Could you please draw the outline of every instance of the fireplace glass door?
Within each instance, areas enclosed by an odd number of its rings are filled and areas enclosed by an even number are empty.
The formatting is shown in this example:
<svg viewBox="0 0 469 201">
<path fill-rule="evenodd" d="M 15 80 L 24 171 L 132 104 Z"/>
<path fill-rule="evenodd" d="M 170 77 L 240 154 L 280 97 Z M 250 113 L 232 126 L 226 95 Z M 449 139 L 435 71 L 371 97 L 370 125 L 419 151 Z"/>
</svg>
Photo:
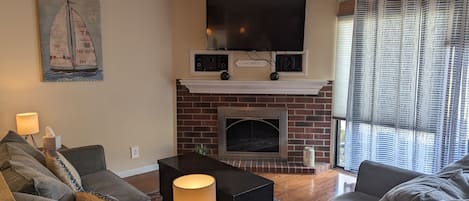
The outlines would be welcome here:
<svg viewBox="0 0 469 201">
<path fill-rule="evenodd" d="M 288 112 L 286 108 L 265 108 L 243 107 L 218 107 L 218 127 L 219 137 L 218 150 L 219 158 L 256 159 L 262 158 L 269 159 L 278 159 L 287 160 L 287 140 L 288 118 Z"/>
<path fill-rule="evenodd" d="M 227 151 L 242 152 L 279 152 L 279 119 L 248 119 L 226 119 L 226 145 Z"/>
</svg>

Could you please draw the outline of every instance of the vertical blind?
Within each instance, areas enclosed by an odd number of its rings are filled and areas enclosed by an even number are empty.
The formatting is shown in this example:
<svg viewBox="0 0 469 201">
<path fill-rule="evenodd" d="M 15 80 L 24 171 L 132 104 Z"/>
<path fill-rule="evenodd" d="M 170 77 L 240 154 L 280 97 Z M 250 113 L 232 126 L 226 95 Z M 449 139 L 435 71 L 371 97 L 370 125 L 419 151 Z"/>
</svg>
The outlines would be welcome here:
<svg viewBox="0 0 469 201">
<path fill-rule="evenodd" d="M 469 42 L 468 1 L 432 0 L 357 0 L 355 15 L 350 81 L 350 88 L 348 98 L 346 139 L 345 146 L 345 169 L 356 171 L 363 160 L 371 160 L 395 166 L 427 173 L 435 172 L 445 165 L 467 154 L 468 124 L 468 88 Z"/>
<path fill-rule="evenodd" d="M 353 29 L 353 16 L 342 16 L 338 18 L 337 24 L 336 53 L 336 58 L 335 77 L 333 93 L 333 106 L 333 117 L 338 118 L 345 119 L 346 115 L 347 107 L 347 100 L 349 84 L 350 63 L 352 47 Z"/>
</svg>

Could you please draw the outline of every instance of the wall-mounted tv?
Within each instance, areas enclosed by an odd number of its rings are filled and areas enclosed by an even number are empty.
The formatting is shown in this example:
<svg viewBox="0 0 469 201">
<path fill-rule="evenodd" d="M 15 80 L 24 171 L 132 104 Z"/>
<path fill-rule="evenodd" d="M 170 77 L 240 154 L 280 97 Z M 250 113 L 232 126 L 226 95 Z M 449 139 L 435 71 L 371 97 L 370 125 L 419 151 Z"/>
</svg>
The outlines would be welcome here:
<svg viewBox="0 0 469 201">
<path fill-rule="evenodd" d="M 306 5 L 306 0 L 207 0 L 207 29 L 208 49 L 225 50 L 236 50 L 277 51 L 302 51 L 304 42 L 305 9 Z"/>
</svg>

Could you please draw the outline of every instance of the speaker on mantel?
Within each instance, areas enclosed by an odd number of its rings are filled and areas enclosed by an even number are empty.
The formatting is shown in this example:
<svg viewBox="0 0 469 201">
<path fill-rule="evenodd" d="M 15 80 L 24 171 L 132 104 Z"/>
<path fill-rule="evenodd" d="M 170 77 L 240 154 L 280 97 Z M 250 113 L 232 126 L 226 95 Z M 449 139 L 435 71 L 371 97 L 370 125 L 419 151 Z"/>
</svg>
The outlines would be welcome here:
<svg viewBox="0 0 469 201">
<path fill-rule="evenodd" d="M 302 72 L 303 70 L 303 64 L 302 66 L 303 59 L 303 55 L 301 54 L 277 54 L 276 56 L 275 67 L 275 71 L 278 72 Z"/>
<path fill-rule="evenodd" d="M 196 72 L 213 72 L 228 71 L 228 55 L 226 54 L 195 54 L 194 57 L 194 68 Z"/>
</svg>

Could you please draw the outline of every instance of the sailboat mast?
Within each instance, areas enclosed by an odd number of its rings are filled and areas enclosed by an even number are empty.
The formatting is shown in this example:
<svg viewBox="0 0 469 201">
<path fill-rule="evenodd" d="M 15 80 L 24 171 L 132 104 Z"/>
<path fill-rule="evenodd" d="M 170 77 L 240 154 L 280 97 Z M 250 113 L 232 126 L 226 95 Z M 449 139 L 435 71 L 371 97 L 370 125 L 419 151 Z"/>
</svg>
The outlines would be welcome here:
<svg viewBox="0 0 469 201">
<path fill-rule="evenodd" d="M 64 0 L 66 1 L 67 15 L 68 21 L 67 25 L 69 29 L 69 35 L 70 39 L 69 41 L 69 45 L 71 52 L 71 61 L 73 70 L 75 70 L 75 65 L 73 61 L 75 60 L 75 49 L 74 38 L 74 34 L 72 26 L 72 17 L 70 4 L 70 0 Z"/>
</svg>

